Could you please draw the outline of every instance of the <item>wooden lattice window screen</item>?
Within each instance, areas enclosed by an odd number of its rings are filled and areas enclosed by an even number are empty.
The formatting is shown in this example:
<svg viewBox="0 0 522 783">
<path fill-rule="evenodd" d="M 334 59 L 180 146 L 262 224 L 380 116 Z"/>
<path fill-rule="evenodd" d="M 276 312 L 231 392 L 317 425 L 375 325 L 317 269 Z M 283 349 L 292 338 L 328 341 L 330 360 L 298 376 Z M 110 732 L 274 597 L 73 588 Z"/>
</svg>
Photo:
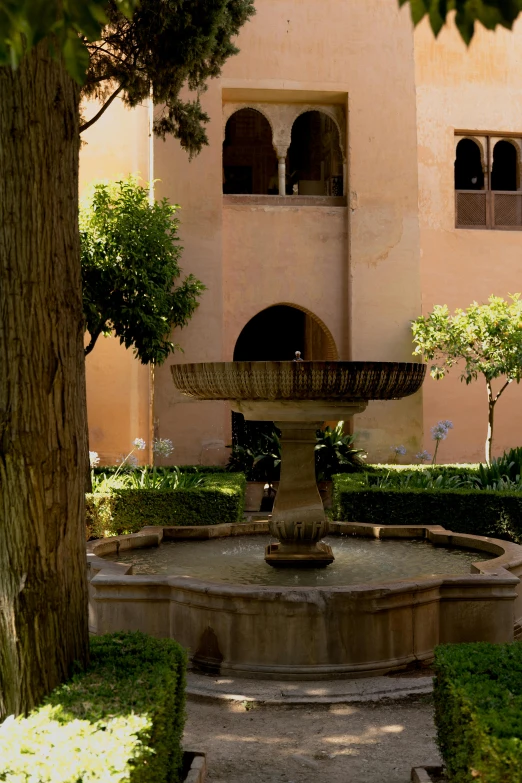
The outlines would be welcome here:
<svg viewBox="0 0 522 783">
<path fill-rule="evenodd" d="M 487 228 L 487 193 L 484 191 L 456 191 L 456 225 L 460 228 Z"/>
<path fill-rule="evenodd" d="M 493 192 L 491 194 L 493 203 L 492 214 L 493 228 L 522 229 L 522 193 L 518 192 Z"/>
</svg>

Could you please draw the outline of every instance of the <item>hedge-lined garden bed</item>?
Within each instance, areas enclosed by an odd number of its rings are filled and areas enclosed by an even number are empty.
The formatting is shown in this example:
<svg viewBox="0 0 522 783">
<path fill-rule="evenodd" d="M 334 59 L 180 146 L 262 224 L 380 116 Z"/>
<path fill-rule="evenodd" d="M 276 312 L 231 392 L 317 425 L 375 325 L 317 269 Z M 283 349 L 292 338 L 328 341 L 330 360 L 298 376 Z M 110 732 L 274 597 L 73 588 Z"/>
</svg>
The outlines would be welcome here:
<svg viewBox="0 0 522 783">
<path fill-rule="evenodd" d="M 91 662 L 88 669 L 54 691 L 40 708 L 33 710 L 27 718 L 9 719 L 0 726 L 0 781 L 37 781 L 41 783 L 74 783 L 101 780 L 111 783 L 180 783 L 183 755 L 181 743 L 185 718 L 185 684 L 186 654 L 182 647 L 170 639 L 156 639 L 140 633 L 119 633 L 91 638 Z"/>
<path fill-rule="evenodd" d="M 522 643 L 499 645 L 477 643 L 461 645 L 443 645 L 436 648 L 434 666 L 436 674 L 434 692 L 438 744 L 443 758 L 449 783 L 472 783 L 477 780 L 491 783 L 522 783 Z"/>
<path fill-rule="evenodd" d="M 243 474 L 218 473 L 206 476 L 204 485 L 192 488 L 171 490 L 143 489 L 115 489 L 109 494 L 87 494 L 86 499 L 86 511 L 87 539 L 134 533 L 146 525 L 156 525 L 161 526 L 215 524 L 241 521 L 243 513 L 246 481 Z"/>
<path fill-rule="evenodd" d="M 333 519 L 384 525 L 388 524 L 403 525 L 441 525 L 453 531 L 495 537 L 522 543 L 522 493 L 467 489 L 411 489 L 368 487 L 364 475 L 341 475 L 333 476 Z"/>
</svg>

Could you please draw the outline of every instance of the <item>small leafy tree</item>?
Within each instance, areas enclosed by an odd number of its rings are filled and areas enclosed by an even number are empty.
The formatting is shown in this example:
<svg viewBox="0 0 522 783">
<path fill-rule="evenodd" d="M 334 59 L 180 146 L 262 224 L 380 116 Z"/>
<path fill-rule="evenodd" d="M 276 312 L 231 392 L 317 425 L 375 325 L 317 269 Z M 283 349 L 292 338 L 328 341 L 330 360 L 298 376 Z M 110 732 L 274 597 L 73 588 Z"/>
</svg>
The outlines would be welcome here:
<svg viewBox="0 0 522 783">
<path fill-rule="evenodd" d="M 505 300 L 499 297 L 491 296 L 488 304 L 473 303 L 465 310 L 458 309 L 451 316 L 446 305 L 434 307 L 433 311 L 426 316 L 421 316 L 412 323 L 413 337 L 416 344 L 415 354 L 423 355 L 426 361 L 434 360 L 430 374 L 436 379 L 442 379 L 452 366 L 460 362 L 464 362 L 461 377 L 467 385 L 481 376 L 485 378 L 488 402 L 488 425 L 485 452 L 486 462 L 491 465 L 495 407 L 500 397 L 513 381 L 520 382 L 522 375 L 522 303 L 518 293 Z M 492 382 L 501 377 L 504 381 L 497 393 L 493 391 Z"/>
<path fill-rule="evenodd" d="M 185 326 L 198 305 L 198 300 L 205 286 L 191 274 L 182 283 L 173 287 L 181 272 L 178 262 L 182 249 L 177 236 L 178 222 L 174 217 L 176 210 L 166 199 L 150 204 L 147 189 L 131 179 L 110 184 L 96 184 L 92 197 L 80 210 L 80 226 L 84 313 L 90 340 L 85 349 L 86 356 L 92 351 L 100 335 L 114 333 L 127 348 L 132 347 L 142 363 L 161 363 L 178 347 L 170 341 L 171 329 Z"/>
</svg>

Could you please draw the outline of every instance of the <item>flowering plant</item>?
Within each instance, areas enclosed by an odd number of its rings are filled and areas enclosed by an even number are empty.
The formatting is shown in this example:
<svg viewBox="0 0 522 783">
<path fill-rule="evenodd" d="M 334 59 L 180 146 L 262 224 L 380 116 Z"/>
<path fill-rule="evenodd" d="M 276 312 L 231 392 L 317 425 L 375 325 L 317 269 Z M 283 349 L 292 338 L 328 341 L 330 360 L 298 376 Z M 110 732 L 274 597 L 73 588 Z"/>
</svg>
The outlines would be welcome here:
<svg viewBox="0 0 522 783">
<path fill-rule="evenodd" d="M 396 464 L 398 461 L 398 457 L 400 456 L 404 456 L 407 452 L 407 451 L 404 445 L 399 445 L 395 446 L 391 446 L 391 451 L 394 455 L 393 460 Z"/>
<path fill-rule="evenodd" d="M 421 463 L 428 461 L 432 459 L 432 455 L 426 450 L 423 450 L 415 455 L 416 459 L 420 460 Z"/>
<path fill-rule="evenodd" d="M 155 438 L 153 441 L 153 453 L 159 457 L 168 458 L 174 449 L 173 443 L 170 439 L 164 438 Z"/>
<path fill-rule="evenodd" d="M 432 438 L 435 442 L 435 448 L 432 461 L 432 465 L 436 463 L 436 459 L 439 446 L 441 441 L 446 439 L 450 429 L 453 429 L 453 423 L 449 420 L 441 420 L 435 425 L 431 428 L 431 432 Z"/>
</svg>

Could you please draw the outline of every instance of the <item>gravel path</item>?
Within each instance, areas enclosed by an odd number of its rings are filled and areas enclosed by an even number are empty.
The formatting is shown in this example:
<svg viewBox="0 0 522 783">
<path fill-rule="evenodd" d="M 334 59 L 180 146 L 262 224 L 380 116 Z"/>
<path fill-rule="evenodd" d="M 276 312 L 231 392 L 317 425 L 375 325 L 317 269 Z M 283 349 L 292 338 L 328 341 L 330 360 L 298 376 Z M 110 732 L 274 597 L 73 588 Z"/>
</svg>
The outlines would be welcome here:
<svg viewBox="0 0 522 783">
<path fill-rule="evenodd" d="M 200 702 L 188 702 L 188 715 L 184 744 L 187 749 L 204 750 L 207 754 L 209 783 L 408 783 L 412 766 L 440 763 L 436 748 L 431 699 L 426 697 L 408 702 L 371 705 L 333 705 L 329 707 L 259 707 L 247 709 L 244 705 Z"/>
</svg>

